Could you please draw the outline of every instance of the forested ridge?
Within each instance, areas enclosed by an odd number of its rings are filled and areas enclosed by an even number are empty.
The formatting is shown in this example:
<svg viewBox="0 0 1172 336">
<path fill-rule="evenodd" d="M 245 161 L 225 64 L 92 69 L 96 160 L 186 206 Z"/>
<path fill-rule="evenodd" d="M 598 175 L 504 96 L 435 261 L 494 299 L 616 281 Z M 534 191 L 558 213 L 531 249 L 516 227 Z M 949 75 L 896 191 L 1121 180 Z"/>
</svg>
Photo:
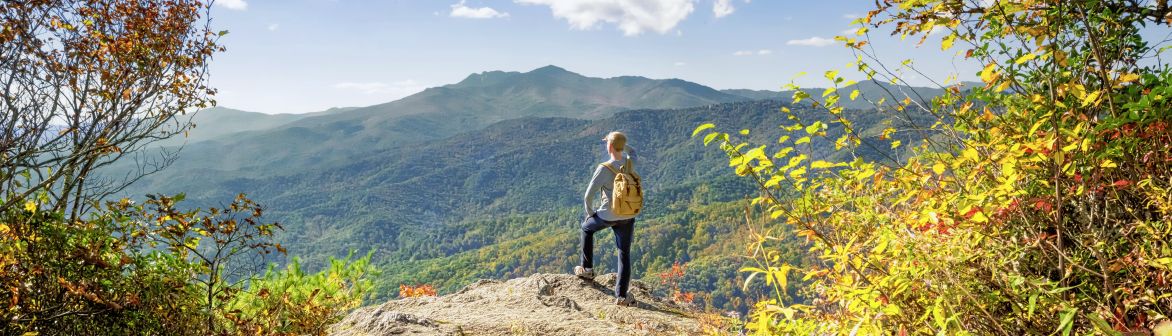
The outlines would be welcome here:
<svg viewBox="0 0 1172 336">
<path fill-rule="evenodd" d="M 714 303 L 717 308 L 746 311 L 745 304 L 729 305 L 730 292 L 741 290 L 730 280 L 738 278 L 732 245 L 724 248 L 730 254 L 704 254 L 703 250 L 742 240 L 731 235 L 743 224 L 744 208 L 733 205 L 753 188 L 750 182 L 708 168 L 722 163 L 720 154 L 701 150 L 701 144 L 686 140 L 690 128 L 703 121 L 716 119 L 748 127 L 785 118 L 778 110 L 786 104 L 769 100 L 739 102 L 669 110 L 631 110 L 598 120 L 559 118 L 526 118 L 504 121 L 446 139 L 379 151 L 339 167 L 268 178 L 227 178 L 222 171 L 216 177 L 186 176 L 192 185 L 174 184 L 175 191 L 186 190 L 189 198 L 219 199 L 235 190 L 250 190 L 249 197 L 262 201 L 270 210 L 265 216 L 286 225 L 277 238 L 291 253 L 312 261 L 374 250 L 373 262 L 385 272 L 376 281 L 381 297 L 393 297 L 399 285 L 433 284 L 443 292 L 457 289 L 477 278 L 498 278 L 540 271 L 553 273 L 573 267 L 583 183 L 599 160 L 600 137 L 611 129 L 624 129 L 643 151 L 639 171 L 648 180 L 648 210 L 638 225 L 648 233 L 635 252 L 640 264 L 636 278 L 649 277 L 670 268 L 674 262 L 689 263 L 694 274 L 717 272 L 721 274 L 685 279 L 694 292 L 721 291 Z M 732 201 L 709 216 L 722 215 L 722 220 L 691 218 L 688 214 L 692 207 Z M 867 124 L 879 129 L 886 120 L 870 119 Z M 760 139 L 776 138 L 780 131 L 758 134 Z M 209 178 L 229 181 L 222 184 L 204 184 Z M 832 144 L 819 141 L 816 145 L 830 148 Z"/>
</svg>

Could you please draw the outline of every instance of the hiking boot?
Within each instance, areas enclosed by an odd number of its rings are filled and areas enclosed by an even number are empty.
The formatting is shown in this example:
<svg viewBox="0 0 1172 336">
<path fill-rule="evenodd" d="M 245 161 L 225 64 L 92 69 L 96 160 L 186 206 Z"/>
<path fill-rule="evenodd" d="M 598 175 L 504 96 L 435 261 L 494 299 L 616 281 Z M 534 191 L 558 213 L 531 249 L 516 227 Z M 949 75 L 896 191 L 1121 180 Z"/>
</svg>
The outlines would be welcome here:
<svg viewBox="0 0 1172 336">
<path fill-rule="evenodd" d="M 636 300 L 632 297 L 620 297 L 616 298 L 615 304 L 620 306 L 631 307 L 636 305 Z"/>
<path fill-rule="evenodd" d="M 575 266 L 574 271 L 574 275 L 582 279 L 587 280 L 593 280 L 595 276 L 592 269 L 587 269 L 581 266 Z"/>
</svg>

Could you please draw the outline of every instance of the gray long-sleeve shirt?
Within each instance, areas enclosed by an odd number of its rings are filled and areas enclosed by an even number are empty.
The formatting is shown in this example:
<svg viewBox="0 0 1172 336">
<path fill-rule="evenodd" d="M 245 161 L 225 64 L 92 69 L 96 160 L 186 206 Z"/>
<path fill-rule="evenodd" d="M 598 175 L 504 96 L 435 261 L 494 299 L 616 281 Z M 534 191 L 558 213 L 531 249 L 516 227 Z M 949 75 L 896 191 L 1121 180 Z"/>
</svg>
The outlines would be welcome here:
<svg viewBox="0 0 1172 336">
<path fill-rule="evenodd" d="M 616 175 L 603 165 L 598 165 L 586 190 L 584 198 L 584 206 L 587 216 L 596 213 L 602 220 L 611 221 L 625 220 L 635 217 L 634 215 L 618 215 L 613 212 L 611 208 L 610 193 L 613 189 L 613 182 Z M 617 170 L 628 160 L 633 164 L 638 162 L 635 149 L 629 146 L 625 146 L 624 150 L 625 158 L 617 160 L 611 159 L 606 162 Z M 601 203 L 597 209 L 592 209 L 594 194 L 602 192 Z"/>
</svg>

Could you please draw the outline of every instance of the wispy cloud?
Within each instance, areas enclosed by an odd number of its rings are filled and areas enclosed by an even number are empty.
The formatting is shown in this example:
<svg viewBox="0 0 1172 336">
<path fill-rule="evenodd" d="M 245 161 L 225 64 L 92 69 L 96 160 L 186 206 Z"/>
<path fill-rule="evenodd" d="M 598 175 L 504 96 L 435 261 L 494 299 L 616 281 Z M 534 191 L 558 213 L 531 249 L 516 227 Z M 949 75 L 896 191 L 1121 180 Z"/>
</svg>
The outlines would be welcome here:
<svg viewBox="0 0 1172 336">
<path fill-rule="evenodd" d="M 514 0 L 515 3 L 547 6 L 551 9 L 553 16 L 567 20 L 573 29 L 585 30 L 598 28 L 601 24 L 606 23 L 615 25 L 627 36 L 633 36 L 648 32 L 654 32 L 665 34 L 672 31 L 677 25 L 694 11 L 694 0 L 653 0 L 631 1 L 599 0 Z"/>
<path fill-rule="evenodd" d="M 451 11 L 449 15 L 452 17 L 480 19 L 503 18 L 509 17 L 509 13 L 501 12 L 489 7 L 483 7 L 475 8 L 466 6 L 464 0 L 461 0 L 459 3 L 451 5 Z"/>
<path fill-rule="evenodd" d="M 333 88 L 342 90 L 353 91 L 367 95 L 384 95 L 395 99 L 399 98 L 422 91 L 425 87 L 421 84 L 413 80 L 405 80 L 391 83 L 377 82 L 343 82 L 332 85 Z"/>
<path fill-rule="evenodd" d="M 790 40 L 785 43 L 788 45 L 806 46 L 819 47 L 823 47 L 832 45 L 836 43 L 833 39 L 818 37 L 811 37 L 806 39 L 802 39 Z"/>
<path fill-rule="evenodd" d="M 720 18 L 732 14 L 735 10 L 730 0 L 715 0 L 713 4 L 713 10 L 715 17 Z"/>
<path fill-rule="evenodd" d="M 762 56 L 769 55 L 773 53 L 773 51 L 769 49 L 761 49 L 756 51 L 750 50 L 743 50 L 737 51 L 732 54 L 735 56 L 755 56 L 753 55 Z"/>
<path fill-rule="evenodd" d="M 268 25 L 267 28 L 269 31 L 275 31 L 279 29 L 279 24 L 275 23 L 272 23 Z"/>
<path fill-rule="evenodd" d="M 676 62 L 675 61 L 674 66 L 681 67 L 679 66 L 684 66 L 687 64 L 684 62 Z"/>
<path fill-rule="evenodd" d="M 247 9 L 248 5 L 245 0 L 216 0 L 214 3 L 215 5 L 226 8 L 232 10 L 237 10 L 242 11 Z"/>
<path fill-rule="evenodd" d="M 851 13 L 847 13 L 842 16 L 843 18 L 852 20 L 860 18 L 861 16 L 857 14 Z"/>
</svg>

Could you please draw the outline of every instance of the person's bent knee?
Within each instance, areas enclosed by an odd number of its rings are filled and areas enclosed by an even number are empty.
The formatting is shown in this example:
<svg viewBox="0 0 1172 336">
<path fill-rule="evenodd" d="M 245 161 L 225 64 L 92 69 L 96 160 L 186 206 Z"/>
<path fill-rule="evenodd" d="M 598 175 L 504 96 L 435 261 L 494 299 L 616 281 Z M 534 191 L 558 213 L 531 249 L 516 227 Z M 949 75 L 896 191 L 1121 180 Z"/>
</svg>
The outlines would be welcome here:
<svg viewBox="0 0 1172 336">
<path fill-rule="evenodd" d="M 583 231 L 587 232 L 591 231 L 590 228 L 592 226 L 594 218 L 587 218 L 580 223 L 580 229 Z"/>
</svg>

